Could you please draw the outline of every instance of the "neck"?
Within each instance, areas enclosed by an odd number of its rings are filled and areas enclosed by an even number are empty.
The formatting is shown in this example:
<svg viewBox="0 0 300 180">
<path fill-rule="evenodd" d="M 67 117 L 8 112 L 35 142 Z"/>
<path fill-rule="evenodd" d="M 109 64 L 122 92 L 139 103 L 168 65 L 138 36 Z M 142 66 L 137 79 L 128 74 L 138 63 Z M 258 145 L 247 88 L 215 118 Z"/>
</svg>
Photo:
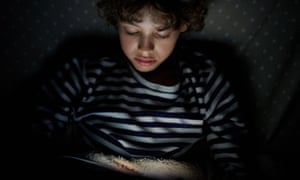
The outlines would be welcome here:
<svg viewBox="0 0 300 180">
<path fill-rule="evenodd" d="M 168 59 L 156 69 L 150 72 L 140 74 L 147 80 L 154 83 L 163 85 L 170 86 L 177 84 L 179 81 L 179 67 L 176 60 L 172 59 Z"/>
</svg>

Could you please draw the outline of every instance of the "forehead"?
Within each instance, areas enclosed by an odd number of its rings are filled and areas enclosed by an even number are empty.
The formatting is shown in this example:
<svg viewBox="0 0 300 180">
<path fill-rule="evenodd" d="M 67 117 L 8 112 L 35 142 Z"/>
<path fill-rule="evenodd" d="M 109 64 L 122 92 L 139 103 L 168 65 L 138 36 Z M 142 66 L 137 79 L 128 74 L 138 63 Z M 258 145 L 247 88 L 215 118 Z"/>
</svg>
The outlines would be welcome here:
<svg viewBox="0 0 300 180">
<path fill-rule="evenodd" d="M 133 24 L 138 23 L 140 23 L 146 20 L 150 21 L 155 24 L 162 27 L 163 28 L 168 28 L 174 25 L 173 20 L 174 17 L 170 14 L 168 14 L 158 10 L 151 6 L 145 6 L 139 10 L 135 13 L 128 17 L 131 17 L 123 20 Z"/>
</svg>

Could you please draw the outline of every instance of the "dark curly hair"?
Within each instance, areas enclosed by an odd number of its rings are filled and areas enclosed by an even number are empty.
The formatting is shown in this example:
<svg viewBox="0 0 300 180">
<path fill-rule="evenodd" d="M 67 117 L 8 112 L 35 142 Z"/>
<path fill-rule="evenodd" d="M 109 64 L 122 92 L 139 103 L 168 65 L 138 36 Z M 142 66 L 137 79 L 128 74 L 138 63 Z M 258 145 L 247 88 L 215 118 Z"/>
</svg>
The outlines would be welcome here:
<svg viewBox="0 0 300 180">
<path fill-rule="evenodd" d="M 207 6 L 206 0 L 144 0 L 100 0 L 97 2 L 98 12 L 99 16 L 105 20 L 109 23 L 116 27 L 119 20 L 131 22 L 134 21 L 139 21 L 140 15 L 138 14 L 139 10 L 145 7 L 150 7 L 161 12 L 159 16 L 165 18 L 168 26 L 172 26 L 176 28 L 180 26 L 184 22 L 189 22 L 189 30 L 197 31 L 201 30 L 204 26 L 204 20 L 207 13 Z"/>
</svg>

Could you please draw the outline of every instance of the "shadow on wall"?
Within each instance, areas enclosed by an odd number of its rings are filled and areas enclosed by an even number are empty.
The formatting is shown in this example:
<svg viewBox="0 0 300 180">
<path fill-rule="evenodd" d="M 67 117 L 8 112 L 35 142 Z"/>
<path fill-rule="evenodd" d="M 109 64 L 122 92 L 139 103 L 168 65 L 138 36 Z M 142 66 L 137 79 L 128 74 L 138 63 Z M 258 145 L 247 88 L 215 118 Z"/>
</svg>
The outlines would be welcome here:
<svg viewBox="0 0 300 180">
<path fill-rule="evenodd" d="M 67 61 L 74 58 L 83 59 L 89 59 L 93 60 L 103 56 L 115 56 L 120 54 L 117 52 L 121 52 L 118 39 L 113 36 L 104 36 L 96 34 L 82 34 L 75 36 L 71 36 L 67 38 L 62 42 L 58 46 L 54 52 L 44 59 L 44 63 L 42 67 L 38 73 L 37 73 L 38 81 L 43 79 L 39 79 L 41 74 L 44 80 L 45 76 L 50 75 L 47 73 L 51 73 L 57 70 L 57 68 L 63 64 Z"/>
</svg>

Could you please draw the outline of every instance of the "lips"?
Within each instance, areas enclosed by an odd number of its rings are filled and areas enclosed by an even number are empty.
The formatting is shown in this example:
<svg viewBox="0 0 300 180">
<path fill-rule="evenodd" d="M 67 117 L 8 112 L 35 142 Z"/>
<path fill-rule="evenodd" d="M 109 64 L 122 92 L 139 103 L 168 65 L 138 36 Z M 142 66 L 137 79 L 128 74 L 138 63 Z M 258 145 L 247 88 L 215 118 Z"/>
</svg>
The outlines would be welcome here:
<svg viewBox="0 0 300 180">
<path fill-rule="evenodd" d="M 153 58 L 149 58 L 141 57 L 136 57 L 135 59 L 138 64 L 145 66 L 149 66 L 155 63 L 157 61 Z"/>
</svg>

